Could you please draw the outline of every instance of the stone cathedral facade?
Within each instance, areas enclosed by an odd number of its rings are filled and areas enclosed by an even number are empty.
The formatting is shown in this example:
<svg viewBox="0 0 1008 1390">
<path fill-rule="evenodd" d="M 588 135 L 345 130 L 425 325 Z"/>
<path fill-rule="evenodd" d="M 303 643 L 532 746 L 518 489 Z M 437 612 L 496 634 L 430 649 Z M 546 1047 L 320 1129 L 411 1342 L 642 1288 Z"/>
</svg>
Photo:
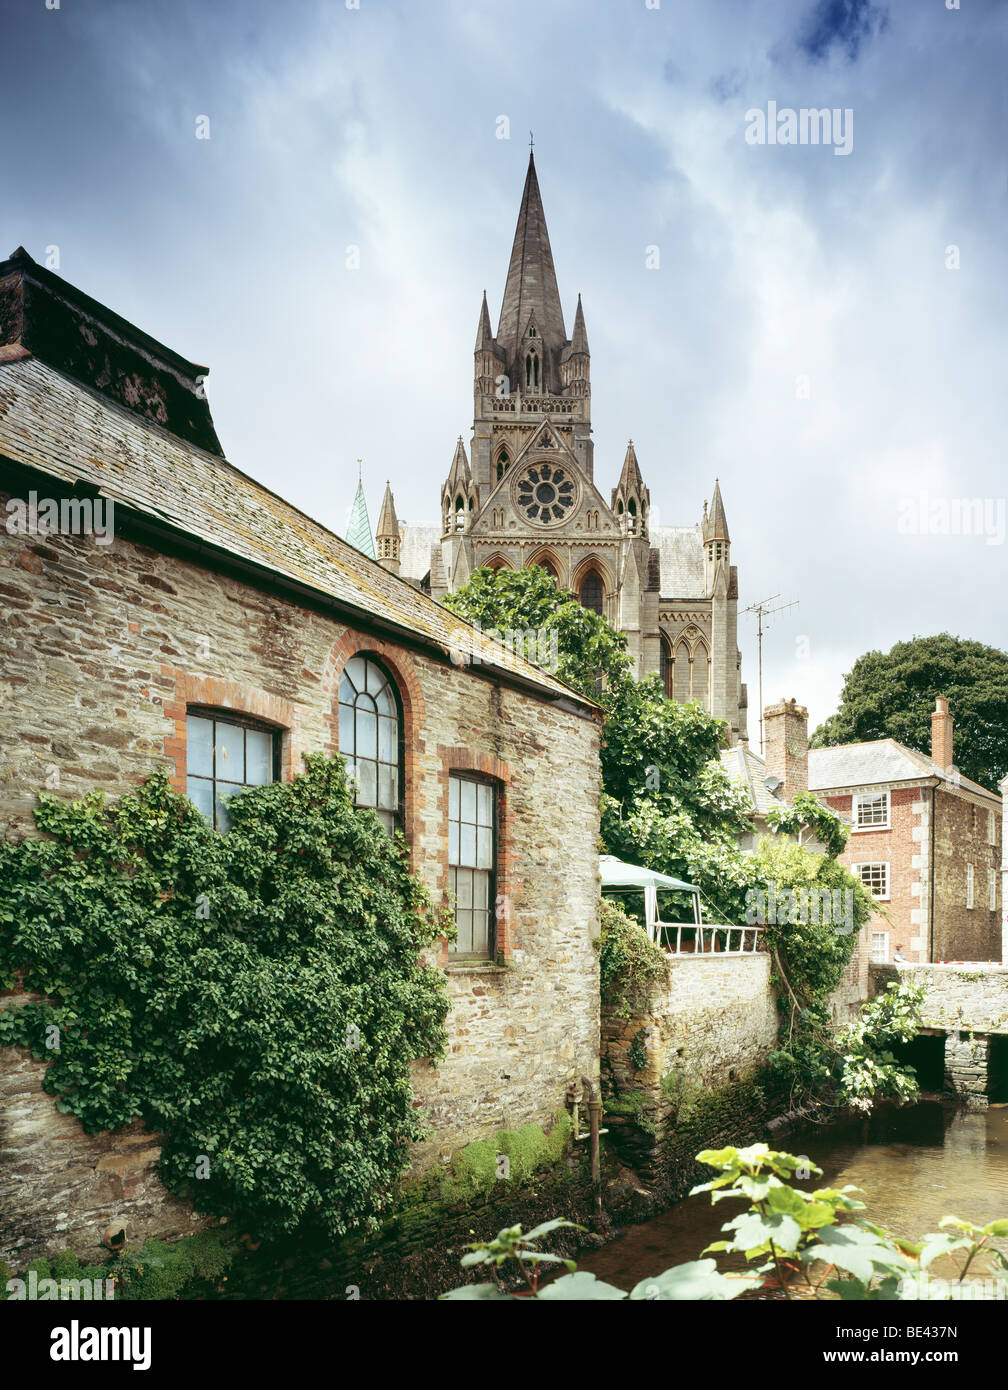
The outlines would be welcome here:
<svg viewBox="0 0 1008 1390">
<path fill-rule="evenodd" d="M 391 492 L 387 487 L 375 540 L 378 562 L 440 599 L 463 584 L 475 568 L 538 565 L 626 634 L 638 674 L 660 672 L 669 698 L 696 701 L 729 724 L 732 744 L 746 736 L 746 696 L 737 637 L 738 581 L 719 483 L 700 523 L 682 527 L 651 527 L 649 493 L 631 440 L 615 485 L 607 491 L 596 477 L 591 422 L 590 350 L 580 295 L 568 339 L 534 160 L 530 157 L 497 329 L 494 333 L 485 291 L 480 311 L 474 354 L 474 416 L 469 453 L 460 435 L 441 495 L 440 527 L 399 525 Z"/>
</svg>

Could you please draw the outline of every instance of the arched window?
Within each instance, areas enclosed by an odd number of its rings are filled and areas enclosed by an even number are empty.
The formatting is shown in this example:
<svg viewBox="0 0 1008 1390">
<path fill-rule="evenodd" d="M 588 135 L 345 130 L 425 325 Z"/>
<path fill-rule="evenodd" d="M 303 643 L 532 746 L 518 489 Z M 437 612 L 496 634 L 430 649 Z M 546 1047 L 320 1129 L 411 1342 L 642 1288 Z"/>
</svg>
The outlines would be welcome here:
<svg viewBox="0 0 1008 1390">
<path fill-rule="evenodd" d="M 508 454 L 506 450 L 501 450 L 497 460 L 497 481 L 501 480 L 508 468 L 510 462 Z"/>
<path fill-rule="evenodd" d="M 673 699 L 673 673 L 674 669 L 671 652 L 668 641 L 662 633 L 660 641 L 660 674 L 666 698 Z"/>
<path fill-rule="evenodd" d="M 355 786 L 355 802 L 357 806 L 374 808 L 388 830 L 402 829 L 403 769 L 402 715 L 398 692 L 384 668 L 372 657 L 359 653 L 347 662 L 339 686 L 339 750 L 346 761 L 348 774 Z"/>
<path fill-rule="evenodd" d="M 579 597 L 582 606 L 603 615 L 603 587 L 601 579 L 597 571 L 593 569 L 588 571 L 581 583 Z"/>
<path fill-rule="evenodd" d="M 548 557 L 544 555 L 539 557 L 532 563 L 545 570 L 555 585 L 558 581 L 558 575 L 555 566 Z"/>
</svg>

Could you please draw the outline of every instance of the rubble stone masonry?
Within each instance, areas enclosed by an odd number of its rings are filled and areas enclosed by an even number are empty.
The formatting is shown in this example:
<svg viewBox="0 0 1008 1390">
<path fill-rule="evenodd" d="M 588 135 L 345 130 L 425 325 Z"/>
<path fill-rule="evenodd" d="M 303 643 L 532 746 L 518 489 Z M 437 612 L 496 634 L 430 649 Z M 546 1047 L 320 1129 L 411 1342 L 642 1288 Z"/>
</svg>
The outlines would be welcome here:
<svg viewBox="0 0 1008 1390">
<path fill-rule="evenodd" d="M 414 1086 L 431 1119 L 432 1137 L 415 1151 L 417 1170 L 444 1159 L 466 1144 L 530 1122 L 549 1128 L 571 1082 L 598 1077 L 598 724 L 589 709 L 564 708 L 544 689 L 542 697 L 440 659 L 406 637 L 401 645 L 344 624 L 326 610 L 301 605 L 179 556 L 154 550 L 118 527 L 114 545 L 99 546 L 86 536 L 12 537 L 0 525 L 0 832 L 14 839 L 32 831 L 32 811 L 43 788 L 73 798 L 97 787 L 118 795 L 164 765 L 184 791 L 186 705 L 199 704 L 256 716 L 282 730 L 282 776 L 293 776 L 307 751 L 337 752 L 336 698 L 342 666 L 355 651 L 377 652 L 398 683 L 405 718 L 405 829 L 414 867 L 441 901 L 448 884 L 448 771 L 466 767 L 494 779 L 499 795 L 499 963 L 462 964 L 442 953 L 452 1004 L 448 1053 L 437 1068 L 418 1063 Z M 0 1255 L 15 1263 L 69 1246 L 92 1256 L 107 1226 L 125 1225 L 128 1238 L 189 1230 L 192 1217 L 162 1191 L 153 1172 L 158 1140 L 136 1127 L 115 1136 L 88 1136 L 40 1090 L 44 1066 L 21 1049 L 0 1050 L 0 1211 Z"/>
</svg>

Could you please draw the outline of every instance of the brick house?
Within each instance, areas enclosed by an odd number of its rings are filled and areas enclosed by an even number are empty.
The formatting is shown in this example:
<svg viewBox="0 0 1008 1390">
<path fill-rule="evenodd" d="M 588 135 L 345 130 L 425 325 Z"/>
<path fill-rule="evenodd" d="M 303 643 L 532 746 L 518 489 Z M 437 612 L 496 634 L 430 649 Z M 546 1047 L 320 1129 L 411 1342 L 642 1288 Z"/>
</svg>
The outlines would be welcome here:
<svg viewBox="0 0 1008 1390">
<path fill-rule="evenodd" d="M 99 786 L 115 796 L 162 764 L 220 830 L 228 826 L 224 796 L 244 785 L 293 777 L 306 750 L 340 753 L 357 769 L 358 799 L 404 833 L 413 866 L 441 902 L 451 889 L 458 903 L 459 943 L 440 952 L 452 1002 L 449 1051 L 438 1070 L 418 1065 L 414 1086 L 431 1119 L 432 1138 L 415 1153 L 419 1168 L 503 1127 L 552 1123 L 569 1083 L 598 1076 L 598 710 L 551 676 L 476 634 L 467 624 L 231 465 L 223 456 L 203 389 L 204 368 L 189 362 L 18 251 L 0 266 L 0 829 L 13 841 L 33 830 L 32 809 L 43 787 L 73 797 Z M 40 1239 L 57 1210 L 74 1212 L 84 1244 L 106 1219 L 128 1219 L 133 1236 L 184 1231 L 190 1218 L 166 1198 L 151 1170 L 158 1151 L 141 1133 L 89 1137 L 41 1091 L 42 1065 L 10 1048 L 0 1055 L 6 1118 L 0 1120 L 0 1201 L 33 1183 Z M 55 1139 L 73 1152 L 76 1189 L 40 1176 Z M 15 1230 L 0 1221 L 0 1256 Z"/>
<path fill-rule="evenodd" d="M 809 787 L 822 801 L 849 817 L 853 826 L 843 858 L 887 911 L 870 924 L 872 961 L 890 962 L 898 946 L 908 962 L 920 963 L 956 960 L 1002 960 L 1001 916 L 1002 798 L 959 774 L 953 764 L 953 718 L 946 699 L 938 697 L 932 720 L 932 749 L 930 758 L 891 739 L 812 750 L 808 754 Z"/>
</svg>

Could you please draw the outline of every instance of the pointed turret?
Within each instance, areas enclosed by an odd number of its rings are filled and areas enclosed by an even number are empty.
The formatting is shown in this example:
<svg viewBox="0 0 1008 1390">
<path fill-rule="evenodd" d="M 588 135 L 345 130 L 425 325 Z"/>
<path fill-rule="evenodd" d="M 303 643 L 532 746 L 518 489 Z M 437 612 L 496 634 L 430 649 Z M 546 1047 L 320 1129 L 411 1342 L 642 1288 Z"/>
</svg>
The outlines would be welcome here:
<svg viewBox="0 0 1008 1390">
<path fill-rule="evenodd" d="M 561 356 L 561 373 L 564 395 L 588 396 L 590 392 L 590 357 L 581 298 L 579 293 L 571 342 L 565 347 Z"/>
<path fill-rule="evenodd" d="M 647 537 L 647 520 L 650 502 L 649 491 L 643 482 L 632 439 L 628 444 L 618 484 L 612 491 L 611 504 L 624 535 Z"/>
<path fill-rule="evenodd" d="M 459 435 L 448 477 L 442 489 L 443 530 L 445 534 L 464 531 L 469 513 L 475 509 L 476 494 L 472 482 L 470 467 L 462 437 Z"/>
<path fill-rule="evenodd" d="M 496 345 L 492 330 L 486 293 L 484 289 L 479 323 L 474 351 L 479 352 L 486 350 L 494 352 Z"/>
<path fill-rule="evenodd" d="M 709 512 L 705 501 L 702 528 L 706 588 L 710 593 L 715 580 L 716 572 L 719 566 L 724 566 L 730 584 L 730 538 L 718 480 L 716 479 Z"/>
<path fill-rule="evenodd" d="M 520 351 L 530 320 L 534 314 L 536 333 L 542 342 L 544 389 L 557 389 L 556 368 L 559 354 L 567 344 L 562 308 L 543 207 L 533 157 L 531 153 L 513 245 L 497 333 L 497 342 L 505 352 L 513 381 L 520 387 L 525 378 L 520 366 Z"/>
<path fill-rule="evenodd" d="M 393 494 L 387 480 L 379 517 L 376 535 L 378 562 L 392 573 L 398 575 L 400 567 L 401 539 L 399 524 L 396 514 Z"/>
<path fill-rule="evenodd" d="M 705 542 L 712 541 L 730 542 L 730 538 L 718 479 L 716 479 L 710 510 L 708 515 L 705 501 L 705 513 L 703 531 L 703 538 Z"/>
<path fill-rule="evenodd" d="M 570 347 L 570 356 L 581 353 L 588 355 L 589 351 L 583 312 L 581 297 L 579 293 L 572 337 Z"/>
<path fill-rule="evenodd" d="M 350 520 L 346 536 L 346 541 L 371 559 L 376 559 L 375 549 L 361 477 L 359 474 L 357 491 L 352 506 Z"/>
</svg>

